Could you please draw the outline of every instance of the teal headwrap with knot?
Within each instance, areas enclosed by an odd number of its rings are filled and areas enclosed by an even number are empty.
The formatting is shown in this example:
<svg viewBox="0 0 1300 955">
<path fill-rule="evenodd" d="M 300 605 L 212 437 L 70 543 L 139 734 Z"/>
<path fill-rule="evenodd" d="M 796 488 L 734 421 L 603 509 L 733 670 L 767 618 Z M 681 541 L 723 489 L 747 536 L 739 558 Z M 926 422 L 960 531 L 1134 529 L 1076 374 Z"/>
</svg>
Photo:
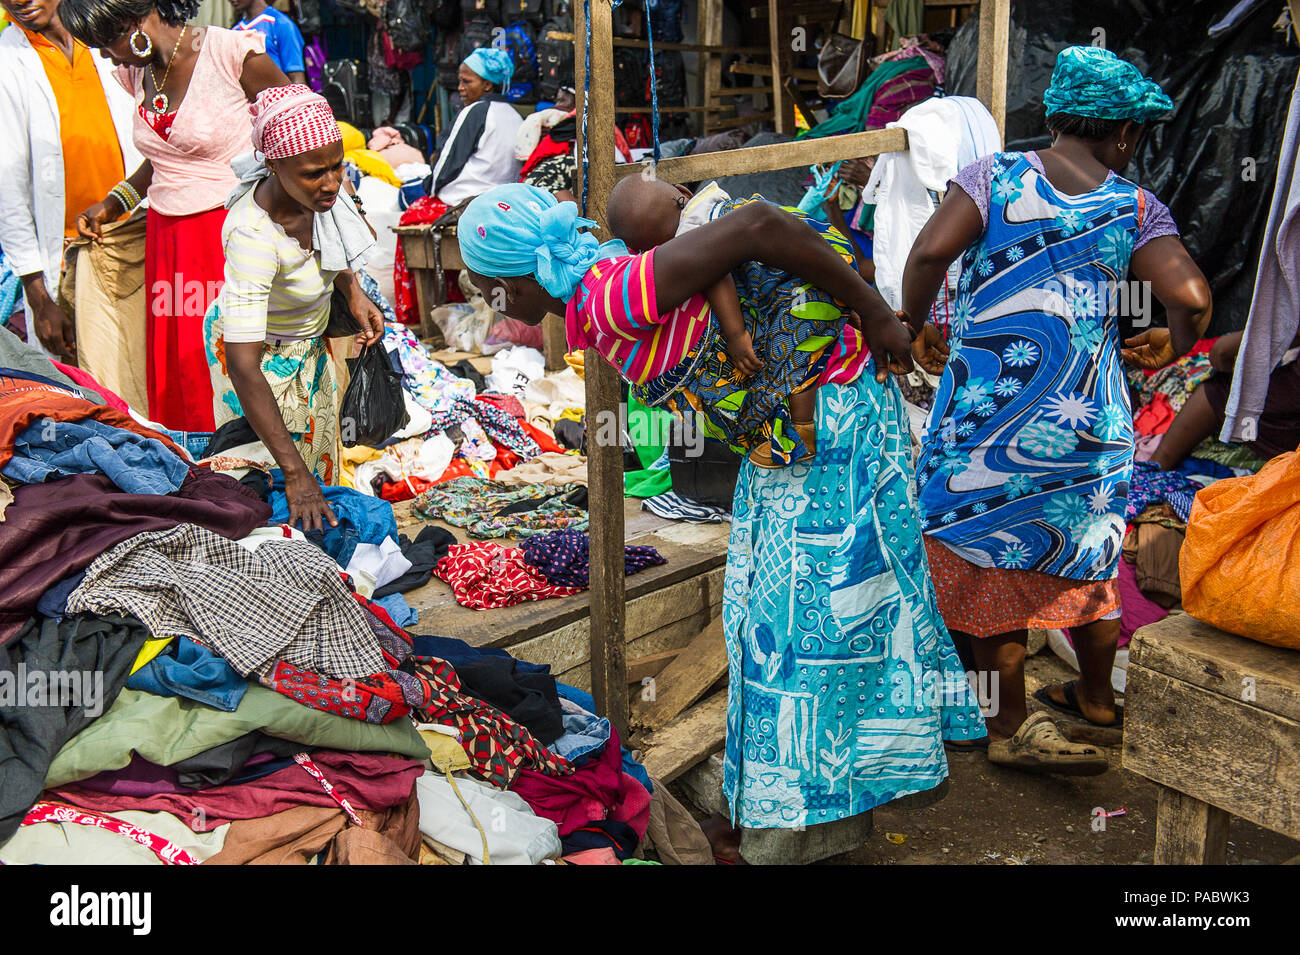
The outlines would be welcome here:
<svg viewBox="0 0 1300 955">
<path fill-rule="evenodd" d="M 621 239 L 601 243 L 585 229 L 597 227 L 595 222 L 579 217 L 575 203 L 557 201 L 549 191 L 518 183 L 495 187 L 472 200 L 460 218 L 457 231 L 461 255 L 469 269 L 490 278 L 532 276 L 553 296 L 567 302 L 574 294 L 580 280 L 596 261 L 629 253 Z"/>
<path fill-rule="evenodd" d="M 1043 93 L 1047 116 L 1060 113 L 1083 117 L 1116 120 L 1129 120 L 1145 123 L 1173 109 L 1173 102 L 1155 82 L 1146 77 L 1133 65 L 1105 49 L 1088 46 L 1072 46 L 1061 51 L 1057 57 L 1050 87 Z"/>
<path fill-rule="evenodd" d="M 479 76 L 495 85 L 499 91 L 504 92 L 509 85 L 514 71 L 514 63 L 510 53 L 498 47 L 478 47 L 461 62 Z"/>
</svg>

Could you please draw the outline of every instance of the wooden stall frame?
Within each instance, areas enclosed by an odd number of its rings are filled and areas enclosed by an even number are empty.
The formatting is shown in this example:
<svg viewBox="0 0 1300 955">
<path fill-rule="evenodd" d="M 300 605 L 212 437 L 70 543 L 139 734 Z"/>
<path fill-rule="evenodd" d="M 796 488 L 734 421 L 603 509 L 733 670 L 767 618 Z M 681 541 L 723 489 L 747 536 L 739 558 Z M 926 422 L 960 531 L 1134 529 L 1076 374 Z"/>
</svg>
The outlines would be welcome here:
<svg viewBox="0 0 1300 955">
<path fill-rule="evenodd" d="M 659 162 L 616 165 L 614 151 L 613 29 L 611 0 L 577 0 L 574 6 L 575 80 L 578 112 L 586 117 L 586 128 L 579 122 L 577 152 L 581 163 L 586 137 L 587 184 L 579 173 L 577 189 L 587 217 L 595 220 L 607 236 L 606 203 L 616 181 L 626 175 L 650 174 L 673 183 L 704 180 L 716 176 L 763 172 L 907 149 L 904 131 L 891 129 L 668 159 Z M 627 738 L 629 707 L 626 677 L 623 558 L 624 536 L 622 446 L 605 446 L 592 442 L 588 448 L 590 503 L 591 607 L 590 650 L 592 689 L 596 707 Z M 1007 49 L 1010 0 L 981 0 L 976 94 L 991 112 L 1001 133 L 1005 122 Z M 587 422 L 597 422 L 617 413 L 621 390 L 618 374 L 591 348 L 585 358 Z M 789 62 L 787 42 L 778 29 L 772 31 L 771 43 L 775 114 L 780 131 L 789 100 L 781 68 Z M 586 46 L 586 2 L 590 2 L 591 51 L 589 64 Z M 768 0 L 769 12 L 777 24 L 779 0 Z M 589 103 L 584 89 L 588 72 L 593 76 Z"/>
</svg>

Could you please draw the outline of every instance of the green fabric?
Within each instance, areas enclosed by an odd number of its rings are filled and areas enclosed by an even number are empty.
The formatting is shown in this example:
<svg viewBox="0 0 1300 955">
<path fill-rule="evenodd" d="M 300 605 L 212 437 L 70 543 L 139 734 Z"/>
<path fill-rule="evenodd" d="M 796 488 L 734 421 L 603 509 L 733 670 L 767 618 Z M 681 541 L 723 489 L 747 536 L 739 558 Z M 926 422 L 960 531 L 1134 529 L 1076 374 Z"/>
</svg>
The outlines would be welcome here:
<svg viewBox="0 0 1300 955">
<path fill-rule="evenodd" d="M 661 458 L 666 446 L 662 439 L 667 436 L 674 417 L 671 413 L 657 408 L 651 408 L 629 395 L 627 403 L 628 432 L 643 468 L 642 470 L 625 472 L 625 496 L 640 498 L 650 497 L 670 491 L 672 487 L 669 469 L 655 469 L 651 467 Z"/>
<path fill-rule="evenodd" d="M 1228 467 L 1245 469 L 1257 473 L 1268 460 L 1245 445 L 1226 444 L 1214 438 L 1207 438 L 1191 452 L 1190 457 L 1207 459 Z"/>
<path fill-rule="evenodd" d="M 278 738 L 346 752 L 384 752 L 425 760 L 431 753 L 407 718 L 385 725 L 372 724 L 310 708 L 252 682 L 235 712 L 224 712 L 190 700 L 125 689 L 103 716 L 79 733 L 58 752 L 46 776 L 47 788 L 85 779 L 102 771 L 126 768 L 133 752 L 158 765 L 171 765 L 257 730 Z"/>
<path fill-rule="evenodd" d="M 900 46 L 901 38 L 915 36 L 923 32 L 924 0 L 891 0 L 884 13 L 885 22 L 893 30 L 895 47 Z"/>
<path fill-rule="evenodd" d="M 862 131 L 878 90 L 887 81 L 908 72 L 931 69 L 928 63 L 919 53 L 914 56 L 882 63 L 866 77 L 861 87 L 852 95 L 840 102 L 828 119 L 810 130 L 800 133 L 795 139 L 813 138 Z"/>
</svg>

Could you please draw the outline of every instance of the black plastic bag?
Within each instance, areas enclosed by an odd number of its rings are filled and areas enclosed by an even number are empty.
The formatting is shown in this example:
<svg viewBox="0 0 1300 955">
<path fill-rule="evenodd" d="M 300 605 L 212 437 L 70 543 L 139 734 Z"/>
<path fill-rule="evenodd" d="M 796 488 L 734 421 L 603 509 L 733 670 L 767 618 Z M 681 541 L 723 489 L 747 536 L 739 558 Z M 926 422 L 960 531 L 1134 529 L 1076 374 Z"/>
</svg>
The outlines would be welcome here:
<svg viewBox="0 0 1300 955">
<path fill-rule="evenodd" d="M 393 368 L 384 347 L 380 344 L 365 347 L 360 357 L 347 359 L 351 379 L 340 405 L 340 432 L 344 448 L 359 445 L 378 447 L 410 423 L 405 406 L 400 373 Z"/>
</svg>

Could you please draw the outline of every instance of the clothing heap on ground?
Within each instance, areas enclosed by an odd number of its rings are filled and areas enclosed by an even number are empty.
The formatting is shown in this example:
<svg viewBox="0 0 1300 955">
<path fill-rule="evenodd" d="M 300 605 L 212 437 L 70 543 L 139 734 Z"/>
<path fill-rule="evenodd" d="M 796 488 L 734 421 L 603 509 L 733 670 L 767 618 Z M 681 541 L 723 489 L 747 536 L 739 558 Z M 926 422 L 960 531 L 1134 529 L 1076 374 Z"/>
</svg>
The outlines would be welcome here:
<svg viewBox="0 0 1300 955">
<path fill-rule="evenodd" d="M 538 862 L 582 851 L 584 861 L 614 862 L 630 857 L 648 834 L 666 860 L 701 853 L 677 824 L 684 811 L 633 762 L 586 694 L 555 682 L 547 669 L 449 638 L 414 635 L 395 622 L 385 602 L 426 580 L 455 543 L 447 531 L 426 527 L 414 540 L 399 536 L 390 503 L 350 487 L 326 489 L 340 523 L 321 534 L 289 529 L 282 477 L 239 420 L 214 435 L 183 435 L 145 421 L 82 374 L 76 382 L 33 348 L 0 331 L 0 426 L 8 452 L 0 464 L 6 503 L 0 524 L 0 863 L 284 863 Z M 574 584 L 584 576 L 581 542 L 569 533 L 537 551 L 541 573 Z M 639 569 L 656 559 L 638 549 L 628 566 Z M 523 435 L 521 419 L 509 414 L 502 428 Z M 517 824 L 495 827 L 498 809 Z"/>
</svg>

